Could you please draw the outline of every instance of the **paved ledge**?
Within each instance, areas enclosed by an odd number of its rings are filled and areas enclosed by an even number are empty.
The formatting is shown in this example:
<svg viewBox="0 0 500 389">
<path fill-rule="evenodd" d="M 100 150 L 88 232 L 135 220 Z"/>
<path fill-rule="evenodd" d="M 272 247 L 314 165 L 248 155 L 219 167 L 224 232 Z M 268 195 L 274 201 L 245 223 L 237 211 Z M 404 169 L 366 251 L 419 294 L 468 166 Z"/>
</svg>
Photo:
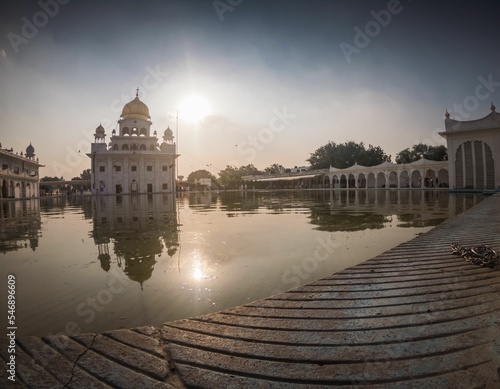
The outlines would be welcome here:
<svg viewBox="0 0 500 389">
<path fill-rule="evenodd" d="M 500 251 L 500 193 L 488 198 L 472 209 L 445 222 L 432 230 L 363 263 L 286 293 L 213 314 L 167 323 L 160 328 L 146 327 L 70 337 L 22 338 L 17 341 L 17 381 L 10 387 L 57 388 L 301 388 L 362 387 L 373 388 L 500 388 L 500 271 L 472 265 L 451 253 L 450 246 L 454 240 L 464 245 L 485 243 Z M 0 387 L 6 380 L 6 347 L 1 346 L 2 365 Z"/>
</svg>

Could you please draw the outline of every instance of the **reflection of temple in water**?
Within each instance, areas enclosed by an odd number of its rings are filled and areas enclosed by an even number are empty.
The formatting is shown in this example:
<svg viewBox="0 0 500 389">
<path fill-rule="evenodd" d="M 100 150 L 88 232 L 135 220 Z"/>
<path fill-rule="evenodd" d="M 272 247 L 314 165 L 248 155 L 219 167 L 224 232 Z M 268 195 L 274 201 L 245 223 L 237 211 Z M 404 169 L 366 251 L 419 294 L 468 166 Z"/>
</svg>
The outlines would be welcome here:
<svg viewBox="0 0 500 389">
<path fill-rule="evenodd" d="M 8 201 L 0 203 L 0 252 L 4 253 L 28 247 L 35 251 L 38 246 L 41 226 L 40 206 L 37 198 L 24 201 Z"/>
<path fill-rule="evenodd" d="M 210 193 L 191 193 L 188 197 L 189 207 L 196 209 L 200 212 L 207 211 L 211 208 L 224 210 L 228 217 L 238 216 L 246 212 L 252 213 L 259 209 L 266 209 L 275 213 L 290 213 L 310 211 L 310 221 L 317 229 L 327 231 L 361 231 L 367 229 L 380 229 L 386 227 L 387 223 L 397 223 L 399 227 L 433 227 L 475 205 L 481 200 L 482 195 L 470 194 L 458 196 L 447 191 L 431 190 L 414 191 L 408 190 L 364 190 L 353 189 L 337 191 L 328 190 L 314 191 L 303 191 L 269 192 L 257 194 L 253 191 Z"/>
<path fill-rule="evenodd" d="M 382 191 L 374 190 L 347 190 L 345 191 L 326 191 L 316 192 L 318 196 L 323 196 L 323 201 L 329 204 L 328 209 L 312 207 L 311 212 L 311 223 L 317 225 L 319 230 L 336 231 L 349 231 L 384 228 L 384 224 L 391 222 L 397 222 L 400 227 L 426 227 L 435 226 L 448 219 L 477 204 L 482 197 L 473 194 L 458 197 L 442 191 L 416 191 L 386 190 Z"/>
<path fill-rule="evenodd" d="M 164 250 L 170 258 L 177 252 L 179 241 L 176 219 L 175 206 L 175 199 L 172 194 L 150 194 L 142 195 L 106 196 L 94 198 L 92 236 L 98 248 L 98 256 L 103 270 L 108 271 L 114 261 L 124 272 L 129 278 L 142 284 L 151 277 L 156 263 L 156 258 L 161 256 Z M 112 245 L 112 252 L 110 255 L 110 245 Z"/>
</svg>

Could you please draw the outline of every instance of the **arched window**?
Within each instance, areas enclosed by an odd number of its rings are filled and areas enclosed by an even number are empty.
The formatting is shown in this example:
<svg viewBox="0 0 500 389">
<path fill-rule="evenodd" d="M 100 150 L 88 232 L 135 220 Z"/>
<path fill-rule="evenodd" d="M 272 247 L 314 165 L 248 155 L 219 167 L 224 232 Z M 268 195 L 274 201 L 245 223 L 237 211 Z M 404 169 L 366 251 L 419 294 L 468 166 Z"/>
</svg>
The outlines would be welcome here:
<svg viewBox="0 0 500 389">
<path fill-rule="evenodd" d="M 142 136 L 147 136 L 147 129 L 143 127 L 142 129 L 141 127 L 140 134 Z"/>
<path fill-rule="evenodd" d="M 388 178 L 389 182 L 389 185 L 386 186 L 394 188 L 398 187 L 398 177 L 397 172 L 393 171 L 392 170 L 389 174 Z"/>
<path fill-rule="evenodd" d="M 129 150 L 129 145 L 127 144 L 123 144 L 122 149 L 123 150 Z"/>
<path fill-rule="evenodd" d="M 122 135 L 130 135 L 130 131 L 128 127 L 124 127 L 122 130 Z"/>
<path fill-rule="evenodd" d="M 484 142 L 480 141 L 468 141 L 461 144 L 456 151 L 455 170 L 455 179 L 457 188 L 474 189 L 479 188 L 483 189 L 486 188 L 490 189 L 494 188 L 494 163 L 490 146 Z"/>
<path fill-rule="evenodd" d="M 139 148 L 139 150 L 147 150 L 147 148 L 145 144 L 141 144 Z"/>
<path fill-rule="evenodd" d="M 408 171 L 404 170 L 400 172 L 399 181 L 399 187 L 402 188 L 409 188 L 410 186 L 410 177 Z"/>
<path fill-rule="evenodd" d="M 414 188 L 418 188 L 422 187 L 424 182 L 423 181 L 421 176 L 421 172 L 418 170 L 413 170 L 411 174 L 411 186 Z"/>
<path fill-rule="evenodd" d="M 357 185 L 358 188 L 366 188 L 367 186 L 367 181 L 366 177 L 364 173 L 360 173 L 358 176 L 358 180 Z"/>
<path fill-rule="evenodd" d="M 118 144 L 114 144 L 113 149 L 114 150 L 118 150 L 119 148 Z"/>
<path fill-rule="evenodd" d="M 376 180 L 376 187 L 379 188 L 385 188 L 386 186 L 386 178 L 384 173 L 383 172 L 379 172 L 377 175 Z"/>
<path fill-rule="evenodd" d="M 137 150 L 137 144 L 133 144 L 131 149 L 133 150 Z"/>
</svg>

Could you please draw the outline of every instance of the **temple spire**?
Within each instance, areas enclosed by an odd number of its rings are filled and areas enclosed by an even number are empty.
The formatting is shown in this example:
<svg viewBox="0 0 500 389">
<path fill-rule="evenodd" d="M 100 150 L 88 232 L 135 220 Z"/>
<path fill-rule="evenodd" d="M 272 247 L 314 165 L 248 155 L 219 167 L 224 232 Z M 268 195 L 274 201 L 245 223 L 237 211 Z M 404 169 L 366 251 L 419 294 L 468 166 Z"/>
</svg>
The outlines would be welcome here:
<svg viewBox="0 0 500 389">
<path fill-rule="evenodd" d="M 137 87 L 136 92 L 136 97 L 138 97 L 139 89 L 139 87 Z"/>
</svg>

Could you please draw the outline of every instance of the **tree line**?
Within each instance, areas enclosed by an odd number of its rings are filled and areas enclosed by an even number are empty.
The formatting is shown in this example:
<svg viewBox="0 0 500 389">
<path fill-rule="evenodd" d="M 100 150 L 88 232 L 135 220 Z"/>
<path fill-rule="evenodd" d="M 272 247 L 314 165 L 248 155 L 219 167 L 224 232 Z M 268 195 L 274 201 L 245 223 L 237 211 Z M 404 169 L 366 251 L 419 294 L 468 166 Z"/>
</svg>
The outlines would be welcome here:
<svg viewBox="0 0 500 389">
<path fill-rule="evenodd" d="M 391 155 L 387 155 L 381 147 L 370 145 L 366 146 L 363 142 L 357 143 L 353 141 L 338 143 L 330 141 L 314 151 L 306 161 L 310 163 L 310 170 L 329 168 L 331 166 L 335 168 L 344 169 L 356 164 L 368 167 L 378 165 L 384 162 L 391 162 Z M 193 187 L 199 186 L 198 179 L 210 179 L 214 188 L 236 189 L 244 184 L 243 177 L 248 175 L 277 174 L 286 172 L 284 166 L 278 163 L 274 163 L 264 169 L 260 170 L 252 164 L 240 167 L 227 165 L 225 169 L 221 170 L 217 177 L 208 171 L 203 169 L 191 172 L 188 176 L 186 181 Z M 414 162 L 422 158 L 437 161 L 447 161 L 447 150 L 444 145 L 434 146 L 418 143 L 397 153 L 394 161 L 399 164 Z M 90 169 L 85 169 L 79 177 L 75 177 L 71 180 L 90 180 Z M 43 177 L 40 182 L 63 180 L 63 177 Z"/>
<path fill-rule="evenodd" d="M 387 155 L 380 146 L 374 146 L 369 144 L 367 148 L 363 142 L 357 143 L 353 141 L 349 141 L 342 143 L 336 143 L 330 141 L 313 152 L 306 161 L 310 163 L 310 170 L 330 168 L 330 166 L 341 169 L 347 168 L 357 163 L 363 166 L 375 166 L 385 162 L 391 162 L 391 155 Z M 261 171 L 252 164 L 238 167 L 227 165 L 225 169 L 221 170 L 218 178 L 206 170 L 198 170 L 190 173 L 186 181 L 192 185 L 196 185 L 197 180 L 203 178 L 211 178 L 213 187 L 237 189 L 244 183 L 242 177 L 249 175 L 270 174 L 284 173 L 285 169 L 280 163 L 275 163 Z M 447 160 L 447 150 L 445 146 L 433 146 L 420 143 L 396 153 L 395 162 L 399 164 L 414 162 L 422 158 L 437 161 L 443 161 Z"/>
</svg>

